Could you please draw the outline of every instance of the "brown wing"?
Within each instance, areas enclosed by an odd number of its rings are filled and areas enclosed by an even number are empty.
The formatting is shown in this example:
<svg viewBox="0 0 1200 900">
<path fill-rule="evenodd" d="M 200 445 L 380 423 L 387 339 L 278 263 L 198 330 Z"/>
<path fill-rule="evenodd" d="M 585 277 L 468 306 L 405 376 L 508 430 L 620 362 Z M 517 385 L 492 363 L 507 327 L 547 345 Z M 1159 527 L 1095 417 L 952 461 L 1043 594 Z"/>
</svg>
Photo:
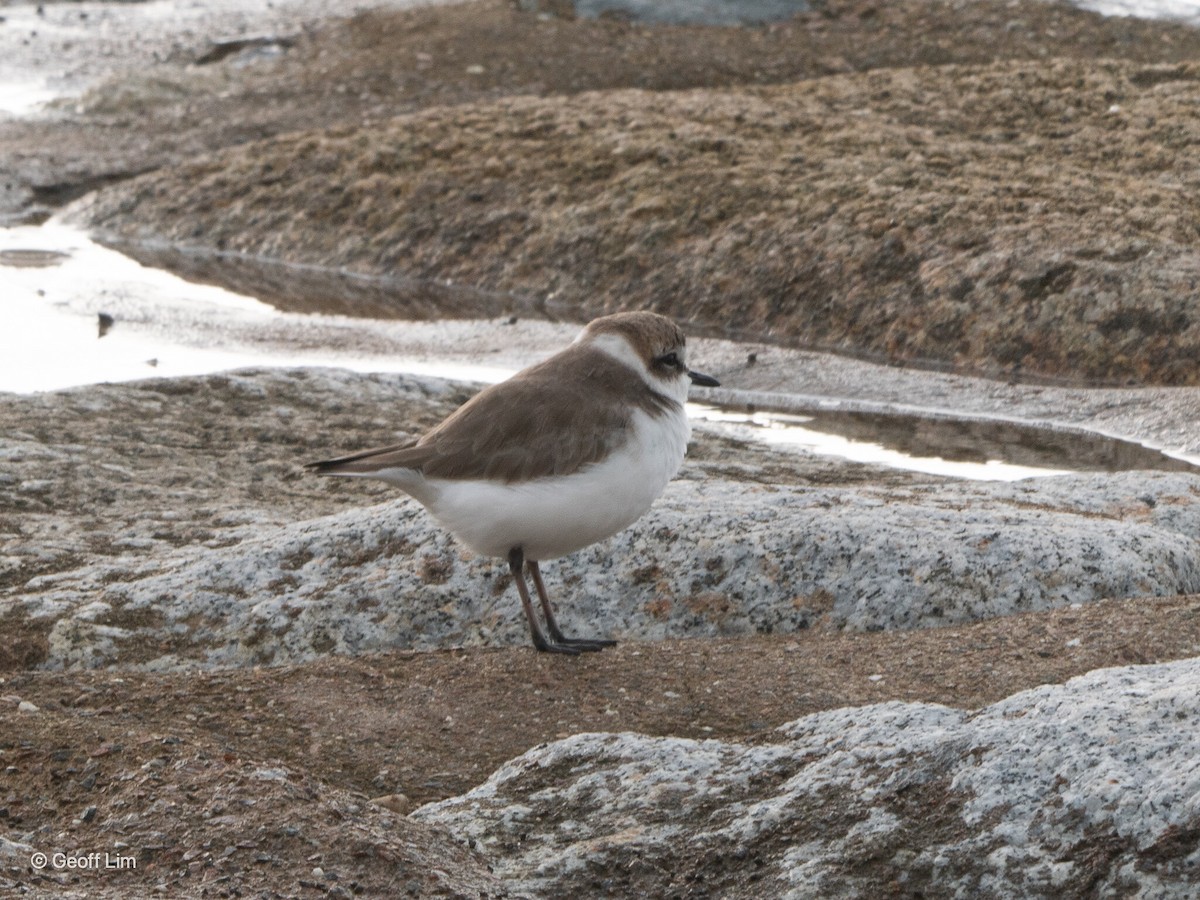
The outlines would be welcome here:
<svg viewBox="0 0 1200 900">
<path fill-rule="evenodd" d="M 487 387 L 416 442 L 371 450 L 308 465 L 319 474 L 369 474 L 388 468 L 418 468 L 428 476 L 449 479 L 486 478 L 510 482 L 570 473 L 603 458 L 626 441 L 633 408 L 640 407 L 655 416 L 678 404 L 652 391 L 634 371 L 602 351 L 577 344 L 500 384 Z"/>
<path fill-rule="evenodd" d="M 435 454 L 421 467 L 428 476 L 447 478 L 488 478 L 510 482 L 570 473 L 601 459 L 624 442 L 632 420 L 629 403 L 623 402 L 629 391 L 645 388 L 638 375 L 600 350 L 575 345 L 552 358 L 478 394 L 418 442 L 417 448 L 434 448 Z"/>
</svg>

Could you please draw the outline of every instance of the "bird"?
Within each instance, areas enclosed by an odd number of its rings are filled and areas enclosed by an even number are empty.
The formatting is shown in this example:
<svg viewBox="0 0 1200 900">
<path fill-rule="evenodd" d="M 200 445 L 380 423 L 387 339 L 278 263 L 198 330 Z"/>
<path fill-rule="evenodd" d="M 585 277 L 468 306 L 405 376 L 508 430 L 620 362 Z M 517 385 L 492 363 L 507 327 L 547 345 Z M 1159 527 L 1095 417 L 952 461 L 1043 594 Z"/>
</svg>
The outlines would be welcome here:
<svg viewBox="0 0 1200 900">
<path fill-rule="evenodd" d="M 534 647 L 539 651 L 575 655 L 616 645 L 613 639 L 566 637 L 558 625 L 538 565 L 543 561 L 556 559 L 603 540 L 632 524 L 648 510 L 682 465 L 691 431 L 684 407 L 690 385 L 718 387 L 718 379 L 687 367 L 684 333 L 671 318 L 648 311 L 625 311 L 591 320 L 567 348 L 478 393 L 417 440 L 306 464 L 316 474 L 379 479 L 398 487 L 423 505 L 438 523 L 476 554 L 506 560 L 520 597 Z M 527 571 L 537 593 L 546 631 L 538 624 L 525 576 Z"/>
</svg>

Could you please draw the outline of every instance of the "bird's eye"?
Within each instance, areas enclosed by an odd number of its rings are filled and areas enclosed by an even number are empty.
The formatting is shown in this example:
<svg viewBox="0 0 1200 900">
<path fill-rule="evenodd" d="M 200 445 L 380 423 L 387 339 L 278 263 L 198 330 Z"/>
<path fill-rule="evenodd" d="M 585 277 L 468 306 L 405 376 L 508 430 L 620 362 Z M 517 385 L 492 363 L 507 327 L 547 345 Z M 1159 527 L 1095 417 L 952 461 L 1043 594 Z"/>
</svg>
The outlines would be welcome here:
<svg viewBox="0 0 1200 900">
<path fill-rule="evenodd" d="M 655 362 L 660 365 L 669 368 L 677 369 L 682 367 L 676 352 L 672 352 L 656 358 Z"/>
</svg>

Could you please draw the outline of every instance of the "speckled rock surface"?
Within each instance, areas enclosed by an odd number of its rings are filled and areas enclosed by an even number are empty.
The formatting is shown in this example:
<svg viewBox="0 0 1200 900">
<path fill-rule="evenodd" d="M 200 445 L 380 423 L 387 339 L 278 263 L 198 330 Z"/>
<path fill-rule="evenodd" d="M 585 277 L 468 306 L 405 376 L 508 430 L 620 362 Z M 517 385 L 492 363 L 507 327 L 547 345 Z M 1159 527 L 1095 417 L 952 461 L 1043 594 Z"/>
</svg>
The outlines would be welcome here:
<svg viewBox="0 0 1200 900">
<path fill-rule="evenodd" d="M 675 483 L 644 519 L 609 541 L 546 565 L 547 584 L 567 632 L 631 639 L 797 631 L 817 624 L 853 631 L 929 627 L 1113 597 L 1200 592 L 1200 478 L 1140 473 L 1124 476 L 1065 478 L 1021 487 L 951 483 L 915 489 L 780 489 L 729 484 Z M 32 580 L 19 598 L 28 616 L 54 618 L 46 664 L 52 667 L 142 663 L 151 667 L 298 662 L 332 652 L 353 654 L 387 648 L 520 645 L 528 640 L 516 593 L 500 561 L 469 557 L 413 502 L 402 500 L 268 530 L 230 547 L 190 547 L 158 555 L 133 570 L 97 566 Z"/>
<path fill-rule="evenodd" d="M 936 705 L 893 703 L 816 714 L 785 725 L 767 740 L 754 744 L 644 737 L 636 734 L 583 734 L 530 750 L 467 795 L 419 808 L 412 817 L 445 826 L 478 849 L 513 888 L 541 897 L 609 892 L 627 896 L 817 897 L 822 896 L 1054 897 L 1123 896 L 1182 898 L 1193 896 L 1200 860 L 1194 840 L 1200 825 L 1200 661 L 1192 660 L 1165 665 L 1101 670 L 1059 685 L 1029 690 L 973 714 Z"/>
<path fill-rule="evenodd" d="M 522 645 L 527 639 L 517 597 L 501 562 L 470 557 L 413 502 L 383 485 L 317 479 L 300 470 L 306 460 L 424 430 L 470 393 L 437 379 L 300 370 L 256 371 L 0 398 L 0 417 L 9 425 L 0 448 L 0 508 L 3 618 L 27 664 L 46 667 L 243 665 L 282 663 L 390 648 Z M 858 466 L 731 442 L 699 430 L 687 466 L 648 515 L 617 537 L 545 566 L 549 589 L 569 630 L 635 640 L 828 628 L 862 630 L 922 628 L 1109 598 L 1200 592 L 1200 476 L 1173 471 L 1063 476 L 1008 484 L 958 481 Z"/>
</svg>

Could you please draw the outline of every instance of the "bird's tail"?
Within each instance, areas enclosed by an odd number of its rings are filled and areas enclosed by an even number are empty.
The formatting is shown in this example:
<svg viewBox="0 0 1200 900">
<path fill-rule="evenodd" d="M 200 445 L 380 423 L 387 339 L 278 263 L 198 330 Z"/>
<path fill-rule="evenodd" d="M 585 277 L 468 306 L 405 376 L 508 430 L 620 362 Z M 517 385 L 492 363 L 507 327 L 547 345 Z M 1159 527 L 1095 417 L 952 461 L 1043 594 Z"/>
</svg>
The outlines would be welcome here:
<svg viewBox="0 0 1200 900">
<path fill-rule="evenodd" d="M 418 446 L 413 443 L 366 450 L 346 456 L 304 464 L 306 469 L 320 475 L 375 475 L 384 470 L 397 469 L 409 469 L 418 470 L 433 454 L 433 448 Z"/>
</svg>

